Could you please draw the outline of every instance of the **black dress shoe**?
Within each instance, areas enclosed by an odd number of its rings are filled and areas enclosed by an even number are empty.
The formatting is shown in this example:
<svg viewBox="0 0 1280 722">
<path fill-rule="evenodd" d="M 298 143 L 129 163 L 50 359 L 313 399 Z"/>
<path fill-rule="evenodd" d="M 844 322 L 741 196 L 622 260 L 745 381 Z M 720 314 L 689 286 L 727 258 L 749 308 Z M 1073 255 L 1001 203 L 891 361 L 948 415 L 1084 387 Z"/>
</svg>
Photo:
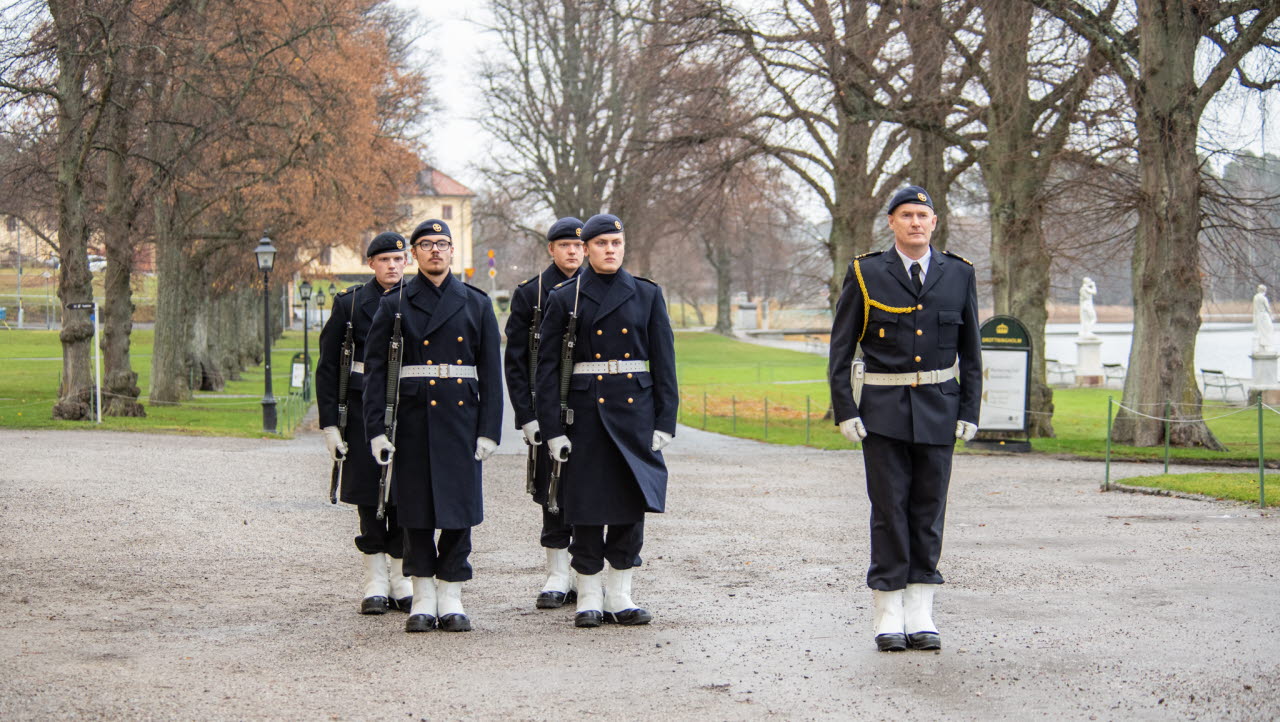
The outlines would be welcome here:
<svg viewBox="0 0 1280 722">
<path fill-rule="evenodd" d="M 411 609 L 413 599 L 412 595 L 399 599 L 391 601 L 392 606 L 400 611 L 408 613 Z"/>
<path fill-rule="evenodd" d="M 405 632 L 424 632 L 429 631 L 435 628 L 437 624 L 436 618 L 430 615 L 424 614 L 416 614 L 408 617 L 405 627 Z"/>
<path fill-rule="evenodd" d="M 907 634 L 908 645 L 911 649 L 926 650 L 940 650 L 942 647 L 940 640 L 940 636 L 937 632 L 929 631 L 920 632 Z"/>
<path fill-rule="evenodd" d="M 906 635 L 902 633 L 888 633 L 877 635 L 875 638 L 879 651 L 884 652 L 888 651 L 893 652 L 906 651 L 908 642 Z"/>
<path fill-rule="evenodd" d="M 607 623 L 615 623 L 625 626 L 631 626 L 649 624 L 652 620 L 652 614 L 646 610 L 639 608 L 632 608 L 616 612 L 608 612 L 604 613 L 604 621 Z"/>
<path fill-rule="evenodd" d="M 554 609 L 562 607 L 568 601 L 566 593 L 555 591 L 549 591 L 545 590 L 540 592 L 536 600 L 536 607 L 539 609 Z"/>
<path fill-rule="evenodd" d="M 601 611 L 589 610 L 576 613 L 575 618 L 575 627 L 584 628 L 590 628 L 599 627 L 603 621 L 603 614 Z"/>
<path fill-rule="evenodd" d="M 438 619 L 439 627 L 442 631 L 453 632 L 465 632 L 473 630 L 470 620 L 465 614 L 452 613 L 443 615 Z"/>
<path fill-rule="evenodd" d="M 365 597 L 361 604 L 360 613 L 368 615 L 378 615 L 385 614 L 388 610 L 388 598 L 381 596 Z"/>
</svg>

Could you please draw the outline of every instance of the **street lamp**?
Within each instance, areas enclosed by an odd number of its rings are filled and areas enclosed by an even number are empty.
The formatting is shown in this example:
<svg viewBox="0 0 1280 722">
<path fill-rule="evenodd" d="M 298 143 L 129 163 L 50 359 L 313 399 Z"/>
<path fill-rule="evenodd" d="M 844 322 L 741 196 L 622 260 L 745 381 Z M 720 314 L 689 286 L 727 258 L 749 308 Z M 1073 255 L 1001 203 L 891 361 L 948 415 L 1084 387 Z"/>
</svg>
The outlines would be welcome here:
<svg viewBox="0 0 1280 722">
<path fill-rule="evenodd" d="M 331 282 L 328 288 L 330 298 L 336 297 L 338 290 L 335 284 Z"/>
<path fill-rule="evenodd" d="M 269 274 L 273 267 L 276 250 L 268 236 L 263 235 L 254 251 L 257 259 L 258 267 L 263 273 L 264 325 L 264 367 L 265 371 L 264 396 L 262 400 L 263 414 L 263 430 L 267 433 L 276 433 L 277 427 L 276 401 L 273 396 L 272 388 L 270 314 L 269 289 Z"/>
<path fill-rule="evenodd" d="M 49 330 L 52 328 L 52 310 L 50 290 L 50 282 L 51 276 L 50 272 L 46 270 L 41 274 L 46 288 L 46 329 Z"/>
<path fill-rule="evenodd" d="M 311 297 L 312 289 L 310 282 L 303 280 L 298 287 L 298 294 L 303 304 L 304 354 L 304 376 L 302 385 L 303 401 L 310 401 L 309 377 L 311 367 L 309 356 L 309 314 L 308 303 Z"/>
</svg>

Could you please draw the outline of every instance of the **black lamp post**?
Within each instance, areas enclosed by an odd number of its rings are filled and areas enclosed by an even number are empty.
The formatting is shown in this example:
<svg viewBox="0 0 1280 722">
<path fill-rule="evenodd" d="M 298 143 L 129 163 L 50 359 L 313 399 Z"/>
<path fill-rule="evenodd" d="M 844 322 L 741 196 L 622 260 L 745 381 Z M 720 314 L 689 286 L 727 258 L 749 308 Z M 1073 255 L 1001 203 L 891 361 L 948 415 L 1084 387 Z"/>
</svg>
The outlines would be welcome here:
<svg viewBox="0 0 1280 722">
<path fill-rule="evenodd" d="M 312 288 L 310 282 L 304 280 L 299 284 L 298 293 L 303 305 L 304 312 L 303 317 L 304 341 L 304 376 L 302 385 L 303 401 L 310 401 L 309 375 L 311 367 L 309 355 L 309 313 L 308 304 L 311 298 Z"/>
<path fill-rule="evenodd" d="M 330 298 L 336 297 L 338 290 L 335 284 L 331 282 L 328 288 Z"/>
<path fill-rule="evenodd" d="M 265 371 L 264 396 L 262 400 L 263 414 L 263 430 L 267 433 L 277 433 L 277 416 L 276 403 L 272 391 L 270 312 L 269 287 L 269 274 L 273 267 L 276 250 L 268 237 L 264 235 L 254 250 L 257 260 L 258 267 L 263 273 L 264 325 L 264 367 Z"/>
</svg>

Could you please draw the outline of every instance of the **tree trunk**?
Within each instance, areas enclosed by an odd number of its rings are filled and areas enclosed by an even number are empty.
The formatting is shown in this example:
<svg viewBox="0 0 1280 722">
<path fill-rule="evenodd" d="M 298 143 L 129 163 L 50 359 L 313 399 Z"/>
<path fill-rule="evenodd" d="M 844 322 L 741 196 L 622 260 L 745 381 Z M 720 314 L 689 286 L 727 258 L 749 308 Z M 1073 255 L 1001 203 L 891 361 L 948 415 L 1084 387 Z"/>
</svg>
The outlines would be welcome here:
<svg viewBox="0 0 1280 722">
<path fill-rule="evenodd" d="M 180 240 L 174 237 L 172 215 L 175 211 L 166 199 L 157 198 L 155 202 L 155 231 L 157 286 L 155 332 L 152 362 L 150 396 L 152 403 L 177 404 L 190 398 L 191 389 L 188 372 L 187 341 L 191 332 L 191 315 L 188 269 L 188 257 Z"/>
<path fill-rule="evenodd" d="M 104 241 L 107 264 L 104 275 L 103 337 L 102 344 L 104 368 L 104 416 L 142 417 L 146 415 L 143 406 L 137 401 L 141 391 L 137 384 L 138 374 L 131 369 L 130 340 L 134 307 L 131 296 L 131 274 L 133 258 L 133 229 L 134 211 L 130 199 L 134 183 L 127 164 L 129 125 L 129 108 L 114 102 L 106 112 L 106 141 L 108 148 L 105 161 L 106 200 L 105 204 Z"/>
<path fill-rule="evenodd" d="M 63 367 L 57 401 L 51 410 L 54 419 L 85 420 L 93 418 L 94 381 L 91 369 L 93 326 L 88 309 L 68 309 L 70 303 L 88 303 L 93 300 L 92 277 L 88 268 L 87 247 L 89 231 L 86 219 L 84 170 L 91 142 L 88 113 L 89 100 L 85 85 L 89 56 L 86 48 L 80 46 L 79 10 L 59 2 L 49 2 L 56 30 L 57 86 L 59 97 L 57 121 L 56 179 L 58 212 L 59 276 L 58 297 L 62 304 L 62 329 L 59 336 L 63 350 Z"/>
<path fill-rule="evenodd" d="M 1133 290 L 1135 311 L 1134 330 L 1122 403 L 1127 408 L 1159 418 L 1165 402 L 1173 402 L 1173 417 L 1194 420 L 1171 424 L 1170 443 L 1177 446 L 1195 446 L 1226 450 L 1202 421 L 1201 396 L 1194 377 L 1194 352 L 1202 298 L 1199 239 L 1201 191 L 1196 143 L 1199 120 L 1196 104 L 1195 53 L 1201 34 L 1194 5 L 1139 0 L 1139 63 L 1142 79 L 1131 88 L 1136 111 L 1141 187 L 1136 238 L 1132 259 Z M 1163 442 L 1163 422 L 1120 409 L 1112 437 L 1118 442 L 1136 446 L 1153 446 Z"/>
<path fill-rule="evenodd" d="M 714 254 L 708 254 L 714 268 L 716 275 L 716 288 L 717 308 L 716 323 L 713 331 L 727 336 L 733 334 L 733 326 L 731 296 L 732 292 L 731 277 L 732 256 L 723 239 L 717 242 Z"/>
<path fill-rule="evenodd" d="M 992 74 L 987 123 L 988 144 L 979 159 L 988 193 L 991 231 L 991 265 L 995 313 L 1016 316 L 1026 327 L 1032 343 L 1029 401 L 1029 436 L 1034 437 L 1053 437 L 1053 393 L 1046 380 L 1044 345 L 1050 278 L 1050 258 L 1041 225 L 1044 213 L 1042 191 L 1045 180 L 1039 163 L 1029 162 L 1042 152 L 1036 128 L 1036 118 L 1028 92 L 1030 82 L 1027 61 L 1032 23 L 1032 7 L 1023 3 L 996 3 L 986 15 L 991 48 L 991 65 L 1002 70 Z"/>
<path fill-rule="evenodd" d="M 911 50 L 912 72 L 909 90 L 921 119 L 939 128 L 945 127 L 950 106 L 943 94 L 943 62 L 947 46 L 947 37 L 941 3 L 904 3 L 902 7 L 904 31 Z M 940 250 L 947 249 L 949 209 L 947 198 L 950 182 L 945 162 L 949 144 L 939 135 L 918 129 L 912 129 L 909 134 L 910 149 L 909 172 L 911 182 L 925 188 L 931 195 L 938 220 L 930 245 Z"/>
</svg>

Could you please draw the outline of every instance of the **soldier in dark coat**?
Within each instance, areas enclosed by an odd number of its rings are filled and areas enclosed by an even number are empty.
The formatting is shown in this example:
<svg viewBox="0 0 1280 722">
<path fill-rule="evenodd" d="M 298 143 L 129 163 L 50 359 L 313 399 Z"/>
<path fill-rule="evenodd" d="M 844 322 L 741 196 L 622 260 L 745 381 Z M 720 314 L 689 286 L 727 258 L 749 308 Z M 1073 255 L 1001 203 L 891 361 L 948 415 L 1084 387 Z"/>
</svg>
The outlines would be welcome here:
<svg viewBox="0 0 1280 722">
<path fill-rule="evenodd" d="M 930 196 L 922 187 L 910 186 L 894 195 L 887 213 L 896 244 L 889 250 L 864 254 L 850 263 L 833 321 L 829 368 L 834 417 L 846 439 L 862 442 L 868 494 L 871 504 L 871 561 L 866 581 L 874 594 L 876 642 L 881 651 L 941 648 L 940 637 L 932 620 L 933 591 L 944 580 L 937 570 L 955 439 L 971 439 L 977 430 L 982 379 L 975 273 L 971 263 L 954 254 L 931 249 L 930 238 L 937 221 Z M 860 400 L 855 398 L 851 373 L 855 348 L 860 342 L 865 363 Z"/>
<path fill-rule="evenodd" d="M 603 621 L 641 625 L 652 620 L 650 613 L 631 602 L 631 580 L 634 567 L 640 564 L 645 512 L 664 512 L 668 472 L 661 451 L 674 436 L 679 401 L 674 358 L 674 339 L 660 287 L 621 269 L 625 244 L 621 219 L 602 213 L 589 219 L 582 228 L 589 265 L 551 293 L 541 329 L 542 343 L 537 379 L 537 417 L 553 458 L 562 462 L 562 494 L 565 522 L 572 525 L 571 564 L 577 575 L 577 627 L 596 627 Z M 572 322 L 575 328 L 569 395 L 561 399 L 562 342 Z M 603 580 L 605 560 L 611 568 Z"/>
<path fill-rule="evenodd" d="M 472 578 L 470 529 L 483 521 L 481 464 L 498 446 L 503 406 L 500 343 L 495 314 L 487 294 L 451 276 L 452 243 L 448 225 L 434 218 L 419 225 L 409 240 L 421 272 L 396 293 L 383 296 L 367 339 L 365 361 L 364 421 L 374 458 L 380 463 L 395 463 L 391 493 L 404 534 L 404 574 L 412 579 L 413 601 L 405 631 L 426 631 L 437 626 L 447 631 L 468 631 L 472 628 L 461 602 L 461 584 Z M 396 436 L 391 442 L 384 422 L 388 371 L 388 352 L 397 314 L 401 320 L 403 364 L 400 374 Z"/>
<path fill-rule="evenodd" d="M 402 573 L 402 540 L 394 506 L 387 510 L 386 519 L 378 519 L 376 514 L 380 469 L 370 453 L 363 423 L 363 362 L 365 340 L 382 294 L 400 284 L 408 256 L 408 243 L 399 233 L 385 232 L 376 236 L 367 248 L 368 264 L 375 274 L 370 281 L 350 287 L 336 295 L 331 314 L 320 335 L 320 356 L 316 371 L 316 388 L 319 419 L 329 453 L 335 460 L 344 455 L 339 496 L 343 502 L 357 506 L 360 532 L 354 543 L 363 556 L 365 573 L 361 614 L 384 614 L 390 605 L 407 612 L 411 603 L 412 586 Z M 348 322 L 351 326 L 352 360 L 348 384 L 345 434 L 339 428 L 339 391 L 343 346 L 346 340 Z"/>
<path fill-rule="evenodd" d="M 531 368 L 530 331 L 535 333 L 552 288 L 577 274 L 583 262 L 582 221 L 572 216 L 556 220 L 547 233 L 547 250 L 553 262 L 539 274 L 521 283 L 512 294 L 511 311 L 505 330 L 506 339 L 505 370 L 508 390 L 514 411 L 516 428 L 521 429 L 535 461 L 532 498 L 542 507 L 541 545 L 546 549 L 547 578 L 536 599 L 536 608 L 553 609 L 576 600 L 569 551 L 571 528 L 560 513 L 553 513 L 547 509 L 547 490 L 551 462 L 543 443 L 532 395 L 535 370 Z M 543 348 L 539 343 L 539 353 L 559 354 L 559 349 Z"/>
</svg>

